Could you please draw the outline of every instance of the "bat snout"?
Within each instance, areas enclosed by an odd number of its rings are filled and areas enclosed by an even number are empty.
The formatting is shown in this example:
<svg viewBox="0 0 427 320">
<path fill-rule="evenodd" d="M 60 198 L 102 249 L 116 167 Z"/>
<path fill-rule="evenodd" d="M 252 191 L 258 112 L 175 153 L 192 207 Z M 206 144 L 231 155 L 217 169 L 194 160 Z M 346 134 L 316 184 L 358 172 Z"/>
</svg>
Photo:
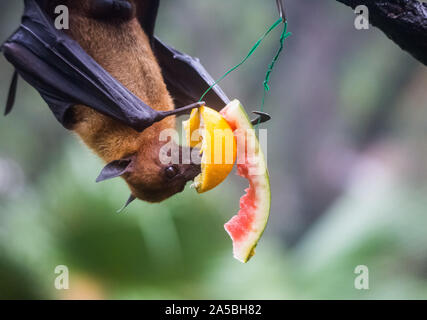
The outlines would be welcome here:
<svg viewBox="0 0 427 320">
<path fill-rule="evenodd" d="M 190 164 L 188 165 L 184 165 L 182 171 L 183 169 L 183 175 L 186 182 L 194 180 L 195 177 L 201 173 L 201 165 L 199 164 Z"/>
</svg>

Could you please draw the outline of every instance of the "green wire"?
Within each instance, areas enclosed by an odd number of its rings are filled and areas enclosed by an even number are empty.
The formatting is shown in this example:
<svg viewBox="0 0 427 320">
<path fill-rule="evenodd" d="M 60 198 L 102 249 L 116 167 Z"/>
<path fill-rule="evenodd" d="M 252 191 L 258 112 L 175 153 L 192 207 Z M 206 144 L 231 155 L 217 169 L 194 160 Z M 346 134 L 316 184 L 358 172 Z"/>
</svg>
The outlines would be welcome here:
<svg viewBox="0 0 427 320">
<path fill-rule="evenodd" d="M 199 102 L 203 100 L 207 93 L 220 82 L 231 73 L 241 66 L 243 64 L 252 56 L 255 51 L 260 45 L 261 43 L 267 35 L 277 27 L 282 21 L 280 17 L 266 32 L 255 44 L 250 50 L 247 56 L 239 63 L 235 66 L 233 67 L 229 70 L 212 85 L 206 90 L 199 100 Z"/>
<path fill-rule="evenodd" d="M 275 56 L 270 64 L 266 73 L 265 79 L 263 83 L 264 89 L 261 106 L 261 110 L 259 111 L 263 112 L 265 103 L 266 95 L 270 90 L 269 84 L 270 80 L 271 74 L 278 59 L 280 55 L 284 48 L 284 43 L 285 39 L 292 35 L 292 33 L 288 33 L 287 30 L 287 21 L 285 21 L 283 31 L 280 38 L 280 45 L 278 50 Z M 256 123 L 255 129 L 257 129 L 261 119 L 260 118 L 257 124 Z"/>
<path fill-rule="evenodd" d="M 263 83 L 264 89 L 261 106 L 261 112 L 263 112 L 265 103 L 266 95 L 270 90 L 269 84 L 270 80 L 271 74 L 280 55 L 284 48 L 284 41 L 292 34 L 287 32 L 287 21 L 283 21 L 280 17 L 264 34 L 254 45 L 250 50 L 247 56 L 239 63 L 226 72 L 226 73 L 211 85 L 204 93 L 199 100 L 199 102 L 203 100 L 207 93 L 213 89 L 216 85 L 247 61 L 251 57 L 267 36 L 270 33 L 278 26 L 282 23 L 284 24 L 283 31 L 280 38 L 280 46 L 277 52 L 272 61 L 269 65 L 266 74 L 265 78 Z M 261 119 L 260 119 L 254 128 L 257 129 Z"/>
</svg>

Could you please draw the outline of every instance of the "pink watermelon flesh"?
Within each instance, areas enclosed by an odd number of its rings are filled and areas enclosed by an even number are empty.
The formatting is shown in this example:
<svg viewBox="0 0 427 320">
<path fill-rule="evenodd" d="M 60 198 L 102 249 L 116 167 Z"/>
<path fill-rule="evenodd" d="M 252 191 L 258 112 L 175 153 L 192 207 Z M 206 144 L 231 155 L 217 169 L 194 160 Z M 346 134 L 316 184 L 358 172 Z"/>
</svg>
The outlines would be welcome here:
<svg viewBox="0 0 427 320">
<path fill-rule="evenodd" d="M 236 242 L 244 241 L 246 236 L 251 228 L 254 221 L 254 212 L 256 208 L 255 201 L 256 200 L 254 187 L 250 184 L 249 188 L 245 189 L 246 194 L 240 198 L 240 209 L 237 215 L 233 217 L 230 221 L 225 224 L 225 228 L 230 235 L 233 241 Z M 238 165 L 238 173 L 241 177 L 246 178 L 250 181 L 247 174 L 248 170 L 244 165 Z"/>
<path fill-rule="evenodd" d="M 249 181 L 249 188 L 246 189 L 246 194 L 240 198 L 240 211 L 228 222 L 224 226 L 233 241 L 233 249 L 234 257 L 240 261 L 245 263 L 254 255 L 256 246 L 266 226 L 270 209 L 270 187 L 268 173 L 264 158 L 253 128 L 247 115 L 239 101 L 234 100 L 221 111 L 221 115 L 225 118 L 232 128 L 235 133 L 237 144 L 245 143 L 246 148 L 241 148 L 244 154 L 238 154 L 237 174 Z M 257 162 L 253 163 L 248 161 L 249 148 L 256 151 Z M 256 144 L 246 143 L 248 139 L 253 139 Z M 251 174 L 250 169 L 256 169 L 257 175 Z"/>
</svg>

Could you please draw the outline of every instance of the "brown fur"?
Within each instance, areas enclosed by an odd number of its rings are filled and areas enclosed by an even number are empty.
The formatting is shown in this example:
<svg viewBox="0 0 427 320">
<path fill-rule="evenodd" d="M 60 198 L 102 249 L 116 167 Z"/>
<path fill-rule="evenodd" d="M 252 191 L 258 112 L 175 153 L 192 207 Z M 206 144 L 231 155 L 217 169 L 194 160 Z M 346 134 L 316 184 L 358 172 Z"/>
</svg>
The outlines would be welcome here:
<svg viewBox="0 0 427 320">
<path fill-rule="evenodd" d="M 172 110 L 174 106 L 163 79 L 160 68 L 153 53 L 147 36 L 144 32 L 135 16 L 129 21 L 104 22 L 91 18 L 89 14 L 89 0 L 68 0 L 68 5 L 70 12 L 70 24 L 69 35 L 78 42 L 85 51 L 90 55 L 105 69 L 145 103 L 158 110 Z M 92 150 L 106 162 L 120 159 L 129 156 L 134 156 L 133 171 L 124 176 L 134 195 L 139 198 L 150 201 L 160 201 L 183 189 L 186 181 L 173 184 L 165 180 L 163 172 L 164 167 L 159 163 L 159 134 L 163 129 L 175 128 L 175 121 L 174 117 L 167 118 L 157 123 L 140 133 L 113 119 L 101 114 L 86 106 L 79 105 L 74 107 L 73 116 L 75 123 L 72 129 Z M 146 0 L 131 0 L 138 12 L 145 7 L 138 5 Z"/>
<path fill-rule="evenodd" d="M 100 21 L 87 17 L 85 10 L 88 0 L 84 0 L 85 5 L 76 10 L 70 9 L 70 34 L 82 47 L 90 55 L 105 69 L 140 99 L 157 110 L 170 110 L 174 108 L 172 100 L 168 93 L 159 67 L 152 51 L 147 37 L 135 17 L 130 21 L 113 24 Z M 75 114 L 77 124 L 73 129 L 82 139 L 85 143 L 107 162 L 135 153 L 142 148 L 146 150 L 150 148 L 151 141 L 158 141 L 159 132 L 163 129 L 175 127 L 174 117 L 168 118 L 139 133 L 117 121 L 101 114 L 85 106 L 77 106 Z"/>
</svg>

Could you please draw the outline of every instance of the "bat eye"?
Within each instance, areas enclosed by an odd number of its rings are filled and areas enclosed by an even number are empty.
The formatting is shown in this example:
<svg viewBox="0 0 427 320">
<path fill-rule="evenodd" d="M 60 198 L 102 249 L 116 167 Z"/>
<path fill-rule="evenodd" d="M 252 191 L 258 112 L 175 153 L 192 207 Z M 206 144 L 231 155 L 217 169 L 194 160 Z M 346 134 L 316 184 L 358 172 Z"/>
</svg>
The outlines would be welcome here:
<svg viewBox="0 0 427 320">
<path fill-rule="evenodd" d="M 174 178 L 179 172 L 177 168 L 174 166 L 170 166 L 166 168 L 165 171 L 166 176 L 170 179 Z"/>
</svg>

